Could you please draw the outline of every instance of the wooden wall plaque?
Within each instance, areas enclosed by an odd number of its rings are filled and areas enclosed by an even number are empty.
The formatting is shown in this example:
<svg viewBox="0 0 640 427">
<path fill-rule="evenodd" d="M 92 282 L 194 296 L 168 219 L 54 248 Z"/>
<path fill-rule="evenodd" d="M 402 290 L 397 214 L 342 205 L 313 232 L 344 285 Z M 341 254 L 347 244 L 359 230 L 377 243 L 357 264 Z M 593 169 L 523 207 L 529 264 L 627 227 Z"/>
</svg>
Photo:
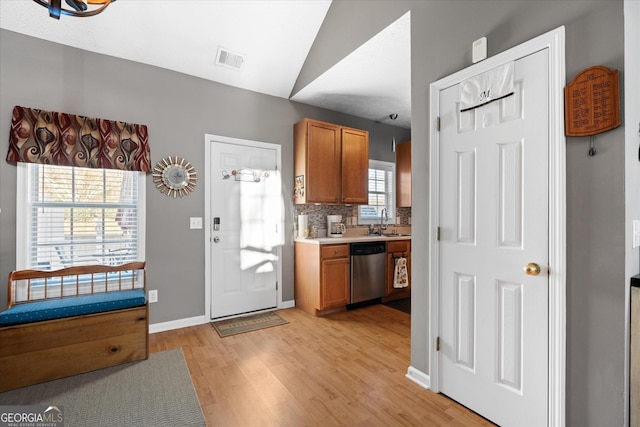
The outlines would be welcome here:
<svg viewBox="0 0 640 427">
<path fill-rule="evenodd" d="M 620 109 L 618 81 L 618 70 L 612 70 L 603 66 L 594 66 L 586 69 L 577 74 L 574 78 L 565 88 L 565 130 L 566 136 L 585 136 L 598 134 L 620 126 Z"/>
</svg>

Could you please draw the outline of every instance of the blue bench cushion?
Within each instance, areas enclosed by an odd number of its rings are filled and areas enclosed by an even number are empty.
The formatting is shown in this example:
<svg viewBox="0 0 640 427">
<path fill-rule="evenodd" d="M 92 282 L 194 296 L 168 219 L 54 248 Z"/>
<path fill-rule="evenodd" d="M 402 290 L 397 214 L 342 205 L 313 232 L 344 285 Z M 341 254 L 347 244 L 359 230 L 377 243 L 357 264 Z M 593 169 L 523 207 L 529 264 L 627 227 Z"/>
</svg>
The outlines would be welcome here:
<svg viewBox="0 0 640 427">
<path fill-rule="evenodd" d="M 146 297 L 143 289 L 130 290 L 105 293 L 34 302 L 16 305 L 0 314 L 0 326 L 7 326 L 48 320 L 102 312 L 141 306 L 146 303 Z"/>
</svg>

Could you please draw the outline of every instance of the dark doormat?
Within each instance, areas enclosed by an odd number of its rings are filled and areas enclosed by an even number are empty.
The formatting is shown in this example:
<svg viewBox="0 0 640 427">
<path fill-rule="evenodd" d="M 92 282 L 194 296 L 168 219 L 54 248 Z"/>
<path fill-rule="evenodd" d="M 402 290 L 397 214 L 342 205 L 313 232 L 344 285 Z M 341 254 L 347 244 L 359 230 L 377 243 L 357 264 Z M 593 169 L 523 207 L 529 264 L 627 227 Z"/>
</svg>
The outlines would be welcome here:
<svg viewBox="0 0 640 427">
<path fill-rule="evenodd" d="M 289 323 L 274 312 L 265 312 L 247 316 L 213 322 L 211 324 L 221 337 L 225 337 L 280 325 Z"/>
<path fill-rule="evenodd" d="M 409 314 L 411 313 L 411 299 L 412 298 L 408 297 L 406 298 L 385 302 L 382 304 Z"/>
</svg>

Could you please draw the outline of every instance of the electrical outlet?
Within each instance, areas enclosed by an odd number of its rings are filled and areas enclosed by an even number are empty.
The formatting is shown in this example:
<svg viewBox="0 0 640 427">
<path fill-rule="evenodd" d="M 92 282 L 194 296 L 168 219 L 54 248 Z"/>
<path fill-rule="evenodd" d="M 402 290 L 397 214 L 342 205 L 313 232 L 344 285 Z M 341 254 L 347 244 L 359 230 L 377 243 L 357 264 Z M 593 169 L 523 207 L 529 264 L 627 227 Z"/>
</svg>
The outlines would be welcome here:
<svg viewBox="0 0 640 427">
<path fill-rule="evenodd" d="M 154 303 L 158 302 L 158 290 L 149 290 L 148 293 L 148 297 L 149 303 Z"/>
</svg>

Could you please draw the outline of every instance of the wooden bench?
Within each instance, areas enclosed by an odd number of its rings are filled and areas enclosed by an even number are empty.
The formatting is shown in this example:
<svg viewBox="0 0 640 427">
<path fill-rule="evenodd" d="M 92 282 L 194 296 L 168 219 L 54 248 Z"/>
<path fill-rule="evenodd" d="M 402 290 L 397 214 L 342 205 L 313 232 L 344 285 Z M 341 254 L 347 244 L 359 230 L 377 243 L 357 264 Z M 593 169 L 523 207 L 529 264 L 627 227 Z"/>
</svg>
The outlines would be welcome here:
<svg viewBox="0 0 640 427">
<path fill-rule="evenodd" d="M 146 299 L 146 262 L 133 262 L 119 266 L 106 266 L 100 265 L 71 267 L 53 271 L 23 270 L 10 273 L 8 288 L 8 309 L 0 314 L 0 392 L 134 361 L 148 358 L 148 303 Z"/>
</svg>

